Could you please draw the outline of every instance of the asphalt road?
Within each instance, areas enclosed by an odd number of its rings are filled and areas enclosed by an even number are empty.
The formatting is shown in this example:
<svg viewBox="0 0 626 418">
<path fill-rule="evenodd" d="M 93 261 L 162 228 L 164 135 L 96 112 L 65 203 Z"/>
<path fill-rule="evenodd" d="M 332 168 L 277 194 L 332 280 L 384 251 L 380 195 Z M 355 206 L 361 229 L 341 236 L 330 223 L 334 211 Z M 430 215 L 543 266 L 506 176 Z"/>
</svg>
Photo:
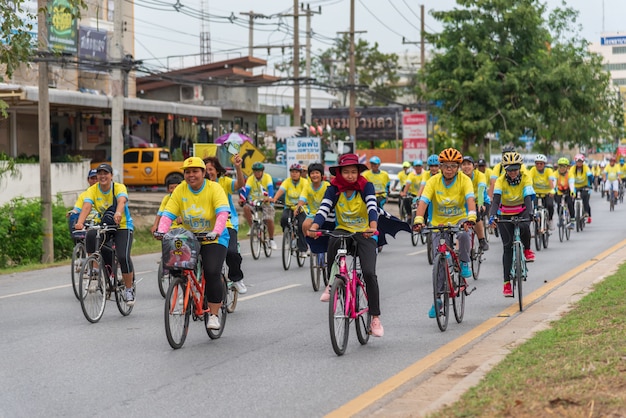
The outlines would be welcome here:
<svg viewBox="0 0 626 418">
<path fill-rule="evenodd" d="M 114 302 L 109 302 L 100 323 L 88 324 L 71 289 L 69 266 L 0 276 L 0 328 L 2 332 L 0 364 L 0 416 L 162 416 L 181 413 L 190 416 L 222 415 L 231 416 L 316 417 L 325 415 L 487 320 L 517 301 L 502 297 L 501 243 L 493 239 L 475 291 L 466 301 L 465 320 L 459 325 L 452 319 L 446 332 L 440 332 L 434 320 L 426 317 L 431 304 L 431 268 L 426 261 L 425 246 L 411 247 L 409 235 L 401 232 L 377 258 L 385 336 L 360 347 L 352 326 L 347 353 L 340 358 L 333 353 L 328 333 L 327 304 L 320 303 L 310 284 L 308 266 L 283 272 L 279 253 L 256 261 L 251 258 L 247 241 L 242 243 L 248 295 L 241 296 L 236 312 L 229 316 L 222 339 L 210 341 L 201 322 L 190 323 L 189 335 L 182 350 L 171 350 L 165 337 L 163 316 L 164 304 L 156 285 L 157 254 L 133 257 L 139 281 L 137 303 L 130 317 L 121 317 Z M 551 237 L 550 248 L 537 254 L 524 289 L 528 293 L 623 239 L 626 225 L 622 222 L 626 206 L 618 205 L 614 213 L 609 213 L 607 203 L 592 195 L 593 223 L 581 233 L 573 232 L 570 242 L 560 243 L 556 234 Z"/>
</svg>

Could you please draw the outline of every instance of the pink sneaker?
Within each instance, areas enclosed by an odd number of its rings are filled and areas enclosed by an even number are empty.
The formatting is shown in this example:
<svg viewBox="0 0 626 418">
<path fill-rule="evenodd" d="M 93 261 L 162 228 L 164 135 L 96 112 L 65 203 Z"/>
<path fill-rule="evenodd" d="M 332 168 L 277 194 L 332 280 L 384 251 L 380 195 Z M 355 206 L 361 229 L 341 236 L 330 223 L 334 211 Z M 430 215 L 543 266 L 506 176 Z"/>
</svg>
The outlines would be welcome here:
<svg viewBox="0 0 626 418">
<path fill-rule="evenodd" d="M 329 302 L 330 298 L 330 286 L 326 286 L 326 287 L 321 296 L 320 299 L 321 302 Z"/>
<path fill-rule="evenodd" d="M 382 337 L 384 334 L 384 330 L 382 325 L 378 317 L 374 317 L 371 321 L 371 327 L 370 325 L 371 334 L 375 337 Z"/>
</svg>

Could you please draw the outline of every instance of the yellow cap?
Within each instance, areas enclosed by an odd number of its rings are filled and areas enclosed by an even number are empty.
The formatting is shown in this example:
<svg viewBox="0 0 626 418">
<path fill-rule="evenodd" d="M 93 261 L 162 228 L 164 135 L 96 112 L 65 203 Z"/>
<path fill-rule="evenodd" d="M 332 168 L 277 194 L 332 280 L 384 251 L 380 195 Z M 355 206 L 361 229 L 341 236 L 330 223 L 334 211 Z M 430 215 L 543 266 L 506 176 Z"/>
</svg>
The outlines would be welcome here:
<svg viewBox="0 0 626 418">
<path fill-rule="evenodd" d="M 183 170 L 187 169 L 188 168 L 199 168 L 206 169 L 206 166 L 204 162 L 201 158 L 197 157 L 188 157 L 184 162 L 182 167 L 179 167 Z"/>
</svg>

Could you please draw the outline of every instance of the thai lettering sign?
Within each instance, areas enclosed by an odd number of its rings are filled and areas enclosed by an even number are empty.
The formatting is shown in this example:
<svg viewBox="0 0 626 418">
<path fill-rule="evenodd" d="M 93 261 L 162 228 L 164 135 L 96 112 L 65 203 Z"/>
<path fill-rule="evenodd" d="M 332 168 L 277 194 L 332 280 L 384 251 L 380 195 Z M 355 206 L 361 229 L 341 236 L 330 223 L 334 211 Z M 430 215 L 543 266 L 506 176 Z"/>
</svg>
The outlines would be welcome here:
<svg viewBox="0 0 626 418">
<path fill-rule="evenodd" d="M 49 45 L 50 49 L 61 52 L 71 54 L 76 54 L 78 50 L 77 45 L 77 25 L 75 17 L 76 10 L 71 7 L 70 3 L 66 0 L 53 0 L 49 7 L 48 32 Z"/>
<path fill-rule="evenodd" d="M 287 166 L 290 166 L 295 163 L 298 163 L 302 165 L 307 166 L 312 163 L 322 161 L 321 154 L 321 139 L 318 137 L 293 137 L 286 139 L 286 144 Z"/>
<path fill-rule="evenodd" d="M 79 27 L 79 56 L 82 60 L 107 62 L 107 32 L 98 30 L 93 28 L 85 27 Z M 96 66 L 85 64 L 80 66 L 82 70 L 103 72 L 104 71 Z"/>
<path fill-rule="evenodd" d="M 428 157 L 427 128 L 427 112 L 404 112 L 402 115 L 402 127 L 403 149 L 403 160 L 406 161 L 424 160 Z"/>
<path fill-rule="evenodd" d="M 365 108 L 359 107 L 355 109 L 356 140 L 385 140 L 396 139 L 397 122 L 401 109 L 398 107 L 369 107 Z M 312 109 L 312 125 L 321 126 L 324 130 L 328 125 L 333 131 L 338 130 L 349 131 L 349 108 L 336 108 L 334 109 Z"/>
</svg>

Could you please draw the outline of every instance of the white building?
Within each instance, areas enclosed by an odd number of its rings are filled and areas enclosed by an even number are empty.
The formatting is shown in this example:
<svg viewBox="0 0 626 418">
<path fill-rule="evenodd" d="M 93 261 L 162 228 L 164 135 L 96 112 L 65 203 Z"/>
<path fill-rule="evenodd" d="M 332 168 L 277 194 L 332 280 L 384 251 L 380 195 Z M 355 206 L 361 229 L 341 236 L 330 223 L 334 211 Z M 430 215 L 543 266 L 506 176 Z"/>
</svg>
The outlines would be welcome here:
<svg viewBox="0 0 626 418">
<path fill-rule="evenodd" d="M 617 87 L 622 86 L 626 86 L 626 32 L 615 32 L 611 33 L 605 33 L 601 34 L 600 42 L 590 43 L 589 50 L 600 55 L 604 58 L 604 69 L 610 73 L 613 85 Z"/>
</svg>

